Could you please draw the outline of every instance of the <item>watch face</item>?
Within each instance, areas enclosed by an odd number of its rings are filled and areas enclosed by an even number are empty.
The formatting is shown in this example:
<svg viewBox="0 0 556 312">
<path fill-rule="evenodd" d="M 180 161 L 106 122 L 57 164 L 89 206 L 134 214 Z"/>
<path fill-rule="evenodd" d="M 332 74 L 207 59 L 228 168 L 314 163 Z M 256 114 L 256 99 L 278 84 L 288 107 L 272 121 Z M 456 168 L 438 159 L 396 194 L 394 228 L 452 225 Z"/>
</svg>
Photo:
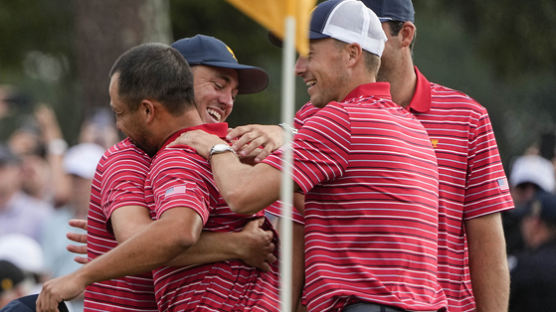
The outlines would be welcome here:
<svg viewBox="0 0 556 312">
<path fill-rule="evenodd" d="M 212 155 L 221 153 L 226 152 L 234 152 L 230 145 L 224 144 L 215 144 L 211 149 L 209 154 Z"/>
<path fill-rule="evenodd" d="M 215 152 L 221 152 L 230 151 L 231 149 L 231 147 L 225 144 L 218 144 L 213 147 Z"/>
</svg>

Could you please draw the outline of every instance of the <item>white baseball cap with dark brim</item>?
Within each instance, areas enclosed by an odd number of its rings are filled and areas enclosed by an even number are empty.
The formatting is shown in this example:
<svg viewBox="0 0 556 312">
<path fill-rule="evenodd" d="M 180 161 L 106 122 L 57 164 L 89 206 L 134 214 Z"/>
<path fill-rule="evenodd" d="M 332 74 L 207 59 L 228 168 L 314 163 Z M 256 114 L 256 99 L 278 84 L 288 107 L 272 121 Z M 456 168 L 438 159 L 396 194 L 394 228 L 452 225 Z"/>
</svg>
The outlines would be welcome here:
<svg viewBox="0 0 556 312">
<path fill-rule="evenodd" d="M 329 0 L 321 3 L 313 10 L 310 24 L 309 39 L 312 40 L 328 38 L 332 38 L 349 44 L 356 43 L 360 45 L 362 49 L 380 57 L 382 54 L 387 38 L 382 28 L 381 23 L 375 13 L 364 5 L 361 1 L 351 0 Z"/>
<path fill-rule="evenodd" d="M 510 177 L 510 182 L 514 187 L 523 183 L 532 183 L 536 185 L 546 192 L 554 192 L 556 182 L 555 178 L 554 167 L 550 161 L 538 155 L 524 155 L 516 159 L 512 166 Z"/>
</svg>

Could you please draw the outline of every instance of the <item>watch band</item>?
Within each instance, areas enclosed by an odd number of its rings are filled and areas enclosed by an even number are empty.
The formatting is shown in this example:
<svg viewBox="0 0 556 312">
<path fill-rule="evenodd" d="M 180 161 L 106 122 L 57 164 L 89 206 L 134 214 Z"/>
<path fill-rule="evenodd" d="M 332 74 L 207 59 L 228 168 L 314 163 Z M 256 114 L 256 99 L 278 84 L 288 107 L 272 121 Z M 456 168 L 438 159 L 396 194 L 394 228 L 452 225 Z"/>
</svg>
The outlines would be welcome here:
<svg viewBox="0 0 556 312">
<path fill-rule="evenodd" d="M 211 160 L 213 155 L 227 152 L 231 152 L 235 155 L 236 154 L 232 147 L 226 144 L 225 144 L 219 143 L 221 144 L 216 144 L 213 146 L 211 148 L 209 152 L 208 159 L 209 163 Z"/>
</svg>

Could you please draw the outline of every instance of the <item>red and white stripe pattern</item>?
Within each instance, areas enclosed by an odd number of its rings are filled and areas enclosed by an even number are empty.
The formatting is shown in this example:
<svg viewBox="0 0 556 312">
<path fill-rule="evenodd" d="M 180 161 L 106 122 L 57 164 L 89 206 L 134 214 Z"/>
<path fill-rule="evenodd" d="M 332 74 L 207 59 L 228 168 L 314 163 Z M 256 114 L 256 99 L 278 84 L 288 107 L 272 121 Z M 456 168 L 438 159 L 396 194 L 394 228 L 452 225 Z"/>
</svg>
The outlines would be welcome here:
<svg viewBox="0 0 556 312">
<path fill-rule="evenodd" d="M 118 208 L 131 205 L 147 207 L 144 198 L 144 183 L 150 162 L 150 158 L 141 150 L 134 145 L 129 139 L 125 139 L 107 150 L 99 162 L 92 182 L 90 204 L 88 214 L 88 227 L 87 246 L 89 259 L 93 259 L 107 252 L 118 245 L 110 226 L 110 216 Z M 148 274 L 127 277 L 94 283 L 85 289 L 84 311 L 158 311 L 154 295 L 152 275 Z"/>
<path fill-rule="evenodd" d="M 363 301 L 389 305 L 409 310 L 435 310 L 446 306 L 446 300 L 437 279 L 437 242 L 438 176 L 435 156 L 424 128 L 412 115 L 392 102 L 389 95 L 389 83 L 375 83 L 360 86 L 351 92 L 343 102 L 329 104 L 307 120 L 294 139 L 294 180 L 306 194 L 305 207 L 305 276 L 306 280 L 304 297 L 309 311 L 335 311 L 352 302 Z M 281 167 L 280 150 L 265 159 L 264 162 L 277 168 Z"/>
<path fill-rule="evenodd" d="M 467 220 L 513 208 L 513 202 L 507 186 L 506 178 L 488 114 L 485 108 L 464 93 L 430 82 L 415 68 L 417 75 L 417 85 L 415 94 L 410 104 L 411 110 L 427 130 L 437 156 L 439 171 L 439 280 L 444 289 L 449 305 L 448 311 L 475 311 L 475 306 L 471 284 L 464 220 Z"/>
<path fill-rule="evenodd" d="M 192 267 L 163 267 L 153 271 L 157 302 L 161 311 L 279 311 L 278 263 L 274 264 L 270 272 L 262 272 L 239 261 L 232 260 Z M 209 163 L 188 146 L 173 146 L 161 149 L 154 158 L 145 186 L 145 193 L 147 202 L 158 218 L 167 210 L 180 207 L 190 208 L 200 215 L 204 223 L 203 231 L 228 232 L 241 230 L 246 223 L 256 216 L 262 216 L 263 212 L 252 216 L 239 215 L 232 212 L 220 195 L 213 179 Z M 196 127 L 223 137 L 228 131 L 221 123 Z M 184 186 L 185 192 L 171 192 L 173 196 L 166 196 L 169 189 Z M 174 137 L 193 128 L 188 128 L 177 133 L 167 141 L 173 141 Z M 266 227 L 271 229 L 270 223 L 266 222 Z"/>
<path fill-rule="evenodd" d="M 315 107 L 309 102 L 296 112 L 294 120 L 294 125 L 295 129 L 299 130 L 303 126 L 305 121 L 319 111 L 320 108 Z M 280 217 L 282 216 L 281 201 L 276 201 L 264 210 L 268 213 L 273 216 Z M 291 218 L 293 222 L 300 224 L 304 224 L 304 218 L 302 214 L 296 209 L 292 209 L 292 214 Z"/>
</svg>

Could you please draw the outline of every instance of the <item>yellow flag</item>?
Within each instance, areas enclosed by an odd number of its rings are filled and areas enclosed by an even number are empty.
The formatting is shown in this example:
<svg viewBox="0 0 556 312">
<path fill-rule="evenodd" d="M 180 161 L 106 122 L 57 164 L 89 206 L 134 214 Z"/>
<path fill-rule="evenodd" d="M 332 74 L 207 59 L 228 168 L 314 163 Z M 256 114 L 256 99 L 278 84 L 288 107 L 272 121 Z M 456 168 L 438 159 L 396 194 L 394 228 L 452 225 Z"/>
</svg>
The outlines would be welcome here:
<svg viewBox="0 0 556 312">
<path fill-rule="evenodd" d="M 285 33 L 285 19 L 288 15 L 294 17 L 296 21 L 296 48 L 301 55 L 307 55 L 308 51 L 308 34 L 310 19 L 310 13 L 316 3 L 316 0 L 226 0 L 245 14 L 269 30 L 275 35 L 283 40 Z"/>
</svg>

